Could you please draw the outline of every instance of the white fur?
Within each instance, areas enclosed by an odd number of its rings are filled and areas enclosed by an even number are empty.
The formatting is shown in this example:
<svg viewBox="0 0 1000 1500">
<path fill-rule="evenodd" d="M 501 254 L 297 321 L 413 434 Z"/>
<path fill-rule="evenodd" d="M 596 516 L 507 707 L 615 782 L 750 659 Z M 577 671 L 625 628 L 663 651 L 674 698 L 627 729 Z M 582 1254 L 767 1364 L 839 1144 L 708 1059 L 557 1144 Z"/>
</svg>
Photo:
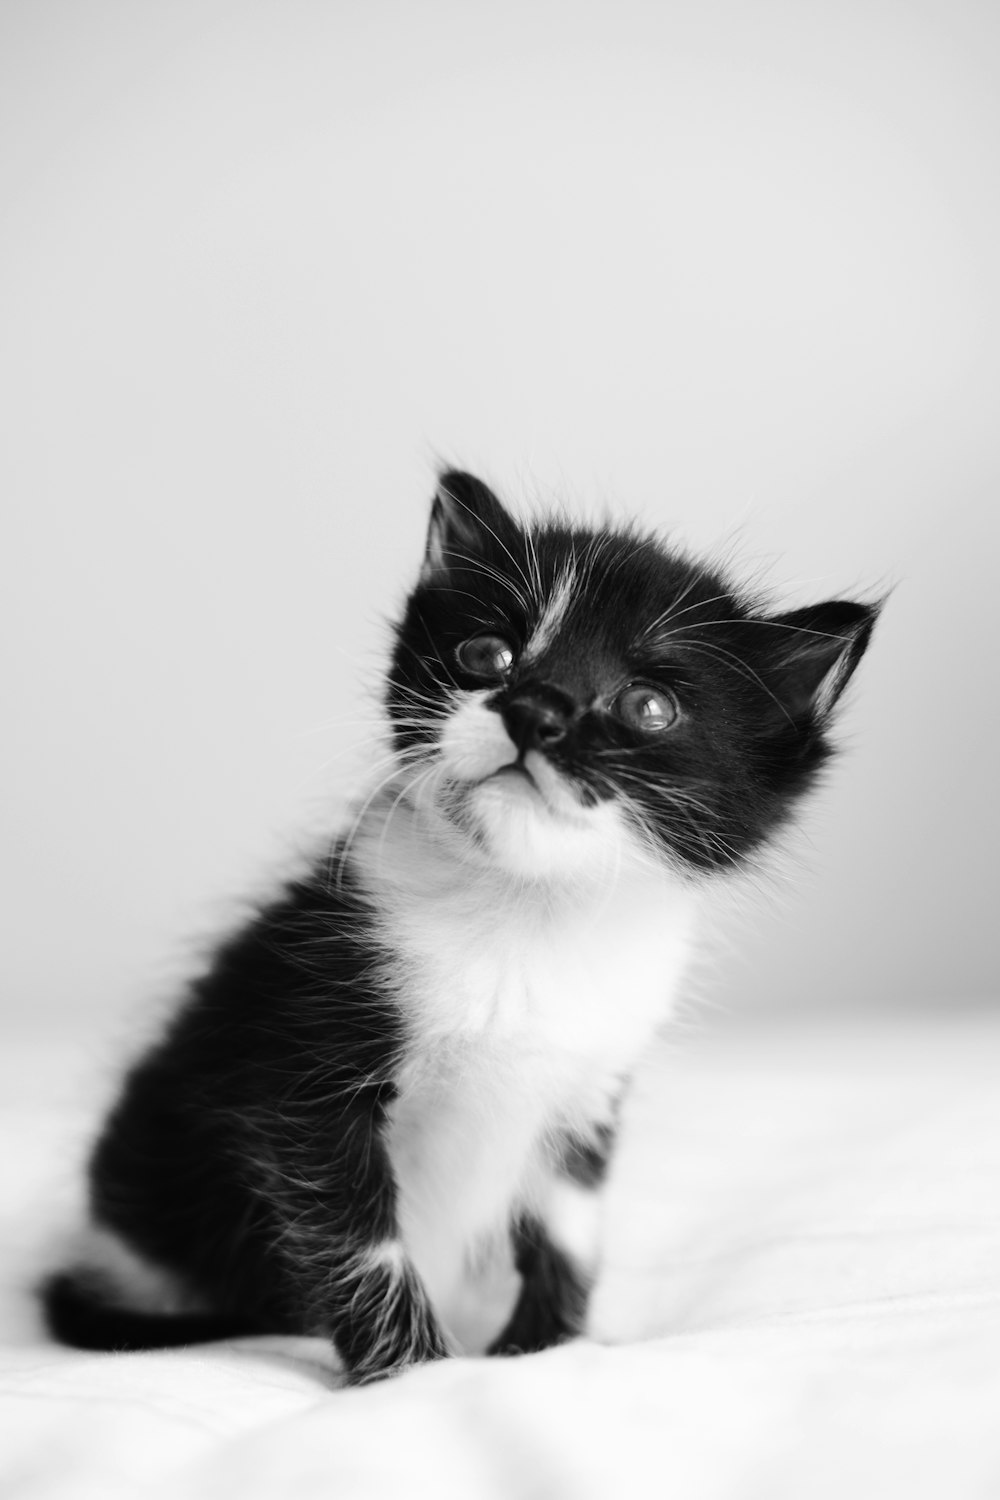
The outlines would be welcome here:
<svg viewBox="0 0 1000 1500">
<path fill-rule="evenodd" d="M 555 1134 L 607 1118 L 609 1105 L 671 1003 L 691 948 L 695 898 L 693 888 L 652 863 L 613 802 L 587 809 L 540 755 L 526 758 L 535 784 L 509 769 L 516 755 L 498 716 L 485 706 L 486 694 L 469 694 L 444 731 L 440 765 L 406 792 L 404 784 L 374 801 L 358 833 L 353 852 L 361 878 L 377 895 L 387 951 L 411 1035 L 390 1126 L 389 1149 L 398 1186 L 401 1235 L 438 1312 L 449 1326 L 467 1268 L 502 1236 L 513 1206 L 547 1207 L 552 1190 Z"/>
<path fill-rule="evenodd" d="M 602 1203 L 600 1197 L 593 1190 L 561 1178 L 552 1184 L 548 1208 L 548 1225 L 555 1241 L 568 1253 L 582 1270 L 589 1273 L 596 1269 Z"/>
<path fill-rule="evenodd" d="M 536 662 L 545 652 L 555 637 L 562 623 L 576 584 L 576 567 L 571 561 L 566 566 L 556 583 L 523 653 L 523 660 L 528 663 Z"/>
<path fill-rule="evenodd" d="M 368 1248 L 364 1253 L 365 1268 L 372 1271 L 383 1270 L 388 1271 L 394 1275 L 398 1275 L 402 1272 L 405 1262 L 405 1249 L 398 1237 L 385 1240 L 374 1246 Z"/>
<path fill-rule="evenodd" d="M 533 882 L 599 873 L 604 881 L 626 851 L 625 831 L 618 808 L 608 802 L 586 810 L 543 755 L 530 750 L 524 759 L 525 772 L 517 769 L 518 752 L 505 730 L 500 714 L 487 707 L 490 692 L 463 693 L 441 734 L 441 770 L 418 786 L 416 800 L 425 818 L 413 844 L 419 861 L 428 840 L 448 840 L 452 857 L 502 875 L 520 877 Z M 480 842 L 469 845 L 470 830 Z M 449 832 L 445 823 L 459 824 Z"/>
</svg>

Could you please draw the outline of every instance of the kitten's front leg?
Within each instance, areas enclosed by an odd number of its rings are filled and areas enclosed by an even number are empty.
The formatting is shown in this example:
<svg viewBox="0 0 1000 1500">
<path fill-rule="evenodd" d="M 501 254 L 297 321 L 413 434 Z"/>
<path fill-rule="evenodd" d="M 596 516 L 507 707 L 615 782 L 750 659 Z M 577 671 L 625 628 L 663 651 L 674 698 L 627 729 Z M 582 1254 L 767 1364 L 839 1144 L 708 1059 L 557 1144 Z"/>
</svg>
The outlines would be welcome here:
<svg viewBox="0 0 1000 1500">
<path fill-rule="evenodd" d="M 333 1342 L 346 1368 L 349 1385 L 369 1384 L 400 1372 L 409 1366 L 448 1356 L 449 1351 L 422 1284 L 399 1239 L 392 1239 L 359 1247 L 342 1258 L 330 1295 Z"/>
<path fill-rule="evenodd" d="M 334 1166 L 289 1180 L 281 1198 L 283 1280 L 299 1310 L 296 1320 L 304 1332 L 330 1337 L 344 1365 L 349 1384 L 366 1384 L 395 1374 L 411 1365 L 447 1356 L 450 1352 L 422 1282 L 401 1240 L 396 1213 L 396 1188 L 381 1131 L 375 1120 L 363 1120 L 341 1128 Z"/>
<path fill-rule="evenodd" d="M 601 1123 L 587 1138 L 567 1137 L 560 1156 L 549 1213 L 521 1213 L 511 1228 L 516 1269 L 521 1277 L 521 1288 L 510 1319 L 486 1352 L 503 1355 L 536 1352 L 578 1336 L 583 1331 L 593 1276 L 600 1194 L 614 1142 L 613 1127 Z M 567 1208 L 566 1198 L 573 1200 L 573 1223 L 560 1222 L 559 1207 Z"/>
</svg>

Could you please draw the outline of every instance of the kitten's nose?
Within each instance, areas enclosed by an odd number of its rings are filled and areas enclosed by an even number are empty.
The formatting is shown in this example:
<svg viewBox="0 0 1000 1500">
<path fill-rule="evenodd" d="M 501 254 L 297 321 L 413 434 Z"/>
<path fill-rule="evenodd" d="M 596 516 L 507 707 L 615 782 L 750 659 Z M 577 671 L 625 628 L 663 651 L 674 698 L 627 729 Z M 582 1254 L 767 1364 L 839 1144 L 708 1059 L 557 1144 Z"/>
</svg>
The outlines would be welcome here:
<svg viewBox="0 0 1000 1500">
<path fill-rule="evenodd" d="M 569 697 L 556 689 L 544 685 L 517 690 L 500 708 L 502 718 L 509 735 L 522 754 L 529 749 L 547 750 L 565 739 L 574 714 L 574 704 Z"/>
</svg>

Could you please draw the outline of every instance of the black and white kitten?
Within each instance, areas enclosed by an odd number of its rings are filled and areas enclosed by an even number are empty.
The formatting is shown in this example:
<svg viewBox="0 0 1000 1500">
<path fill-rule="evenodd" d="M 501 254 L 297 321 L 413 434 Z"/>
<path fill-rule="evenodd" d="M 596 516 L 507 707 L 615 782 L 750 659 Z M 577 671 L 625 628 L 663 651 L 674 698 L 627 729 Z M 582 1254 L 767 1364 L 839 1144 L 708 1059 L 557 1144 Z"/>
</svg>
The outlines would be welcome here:
<svg viewBox="0 0 1000 1500">
<path fill-rule="evenodd" d="M 827 757 L 829 717 L 868 643 L 876 610 L 839 601 L 767 617 L 724 579 L 634 531 L 518 523 L 479 480 L 447 472 L 433 503 L 424 567 L 398 627 L 386 694 L 392 763 L 333 852 L 225 944 L 158 1044 L 132 1069 L 94 1150 L 90 1168 L 91 1214 L 102 1253 L 50 1278 L 42 1291 L 53 1332 L 85 1348 L 136 1348 L 255 1332 L 307 1334 L 332 1340 L 352 1382 L 363 1382 L 454 1350 L 453 1322 L 475 1263 L 500 1241 L 510 1243 L 520 1289 L 488 1352 L 538 1351 L 582 1330 L 596 1247 L 566 1241 L 559 1210 L 596 1201 L 614 1139 L 616 1110 L 641 1053 L 675 1001 L 712 879 L 744 862 L 776 831 Z"/>
</svg>

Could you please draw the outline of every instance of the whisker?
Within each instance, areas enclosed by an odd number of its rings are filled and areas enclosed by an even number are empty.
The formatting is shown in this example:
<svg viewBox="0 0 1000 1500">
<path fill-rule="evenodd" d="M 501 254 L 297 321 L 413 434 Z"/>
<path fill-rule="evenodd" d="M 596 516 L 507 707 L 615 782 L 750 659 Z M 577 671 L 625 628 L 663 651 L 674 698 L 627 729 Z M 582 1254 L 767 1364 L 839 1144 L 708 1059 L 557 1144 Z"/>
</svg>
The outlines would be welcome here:
<svg viewBox="0 0 1000 1500">
<path fill-rule="evenodd" d="M 400 645 L 405 649 L 425 668 L 432 679 L 439 687 L 446 688 L 450 685 L 457 693 L 462 691 L 440 654 L 434 649 L 431 655 L 423 655 L 407 641 L 401 641 Z M 422 617 L 418 617 L 422 628 L 433 648 L 434 642 L 429 628 Z M 441 668 L 445 674 L 447 682 L 438 675 L 437 667 Z"/>
<path fill-rule="evenodd" d="M 457 573 L 466 572 L 481 576 L 499 585 L 511 594 L 521 611 L 528 617 L 534 608 L 529 595 L 520 590 L 511 578 L 482 559 L 471 559 L 460 553 L 446 551 L 443 556 L 457 559 L 457 565 L 451 564 L 449 571 Z"/>
<path fill-rule="evenodd" d="M 464 510 L 495 540 L 510 560 L 524 584 L 530 598 L 531 592 L 531 582 L 510 550 L 495 531 L 469 506 L 445 487 L 441 486 L 450 499 Z"/>
<path fill-rule="evenodd" d="M 339 892 L 342 888 L 343 876 L 347 860 L 369 809 L 378 796 L 390 786 L 401 775 L 411 768 L 407 761 L 421 763 L 426 759 L 427 751 L 422 745 L 410 751 L 407 747 L 396 751 L 391 760 L 391 768 L 388 774 L 376 781 L 372 789 L 364 799 L 346 834 L 332 846 L 327 867 L 327 889 L 335 886 Z M 333 862 L 337 855 L 335 881 Z"/>
<path fill-rule="evenodd" d="M 794 721 L 781 701 L 755 670 L 741 657 L 714 642 L 695 641 L 682 636 L 680 641 L 674 643 L 682 650 L 714 656 L 724 661 L 737 674 L 754 683 L 769 697 L 789 723 L 794 725 Z"/>
<path fill-rule="evenodd" d="M 837 642 L 847 645 L 852 642 L 853 636 L 786 623 L 780 620 L 754 616 L 697 620 L 697 629 L 716 627 L 742 628 L 744 626 L 759 626 L 786 631 L 792 635 L 806 635 Z M 659 623 L 673 623 L 671 616 L 667 615 L 647 628 L 647 633 L 656 629 Z M 658 644 L 668 642 L 673 638 L 674 632 L 658 637 Z M 714 601 L 702 601 L 707 604 Z"/>
<path fill-rule="evenodd" d="M 676 606 L 689 596 L 700 580 L 696 577 L 691 579 L 678 597 L 655 619 L 643 630 L 642 639 L 646 640 L 651 635 L 659 631 L 661 626 L 671 624 L 697 609 L 731 599 L 729 593 L 721 593 L 706 599 L 699 599 L 679 610 Z"/>
<path fill-rule="evenodd" d="M 401 801 L 412 794 L 433 775 L 440 769 L 437 762 L 433 761 L 427 767 L 408 782 L 404 782 L 385 815 L 382 831 L 379 840 L 377 851 L 377 859 L 380 864 L 384 853 L 386 839 L 391 821 Z"/>
<path fill-rule="evenodd" d="M 528 524 L 524 529 L 523 533 L 529 560 L 529 569 L 533 576 L 536 592 L 536 596 L 539 601 L 544 597 L 544 589 L 536 543 L 536 527 Z"/>
</svg>

